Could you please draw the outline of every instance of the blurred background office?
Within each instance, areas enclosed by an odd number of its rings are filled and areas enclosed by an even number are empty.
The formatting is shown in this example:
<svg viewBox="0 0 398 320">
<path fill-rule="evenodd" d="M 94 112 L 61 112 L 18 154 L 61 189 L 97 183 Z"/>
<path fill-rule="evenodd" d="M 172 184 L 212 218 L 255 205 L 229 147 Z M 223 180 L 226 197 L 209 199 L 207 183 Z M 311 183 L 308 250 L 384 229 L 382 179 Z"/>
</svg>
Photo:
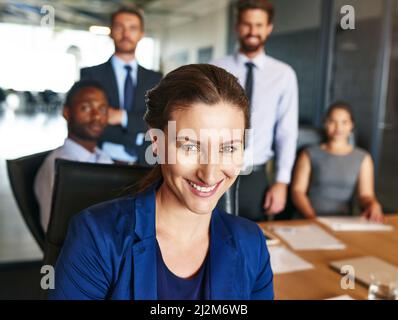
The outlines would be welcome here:
<svg viewBox="0 0 398 320">
<path fill-rule="evenodd" d="M 49 1 L 41 0 L 0 0 L 0 261 L 0 298 L 36 298 L 39 282 L 39 268 L 43 253 L 27 228 L 13 197 L 7 174 L 5 160 L 54 149 L 62 144 L 67 134 L 66 123 L 61 114 L 65 93 L 78 78 L 80 68 L 96 65 L 105 62 L 113 52 L 113 43 L 109 36 L 109 15 L 120 5 L 134 3 L 145 10 L 145 38 L 139 43 L 136 54 L 138 62 L 146 68 L 166 73 L 186 63 L 205 63 L 236 51 L 234 0 L 111 0 L 76 1 L 66 0 Z M 398 2 L 391 0 L 273 0 L 276 9 L 275 28 L 267 44 L 267 53 L 291 65 L 297 74 L 299 86 L 299 109 L 300 131 L 299 146 L 323 125 L 324 110 L 335 100 L 344 100 L 352 105 L 356 119 L 355 144 L 370 152 L 375 162 L 377 195 L 386 212 L 398 212 L 398 198 L 396 194 L 398 175 L 398 155 L 395 147 L 398 143 Z M 340 24 L 345 15 L 340 11 L 346 4 L 355 9 L 355 29 L 344 29 Z M 16 279 L 27 289 L 21 293 L 19 285 L 5 286 L 6 279 Z M 25 286 L 31 280 L 32 286 Z"/>
</svg>

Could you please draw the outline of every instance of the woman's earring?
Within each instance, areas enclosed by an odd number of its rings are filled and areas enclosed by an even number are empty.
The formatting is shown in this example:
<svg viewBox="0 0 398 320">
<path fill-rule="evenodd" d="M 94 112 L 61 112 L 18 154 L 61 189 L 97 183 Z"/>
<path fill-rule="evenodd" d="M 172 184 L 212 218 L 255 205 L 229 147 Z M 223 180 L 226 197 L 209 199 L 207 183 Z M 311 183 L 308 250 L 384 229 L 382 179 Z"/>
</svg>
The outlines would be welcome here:
<svg viewBox="0 0 398 320">
<path fill-rule="evenodd" d="M 154 162 L 155 164 L 159 164 L 159 159 L 158 155 L 154 150 L 153 152 L 153 156 Z"/>
</svg>

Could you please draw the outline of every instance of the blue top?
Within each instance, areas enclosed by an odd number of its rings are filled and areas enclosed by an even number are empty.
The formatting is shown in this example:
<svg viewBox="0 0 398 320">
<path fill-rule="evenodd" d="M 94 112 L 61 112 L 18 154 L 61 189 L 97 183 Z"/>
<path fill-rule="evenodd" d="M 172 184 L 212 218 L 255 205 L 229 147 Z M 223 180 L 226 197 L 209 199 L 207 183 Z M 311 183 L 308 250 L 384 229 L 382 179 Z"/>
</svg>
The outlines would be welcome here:
<svg viewBox="0 0 398 320">
<path fill-rule="evenodd" d="M 193 277 L 186 279 L 178 277 L 170 271 L 164 262 L 158 243 L 156 243 L 157 249 L 157 283 L 158 287 L 157 291 L 159 300 L 208 300 L 210 287 L 209 280 L 208 255 L 197 273 Z"/>
<path fill-rule="evenodd" d="M 65 241 L 57 262 L 55 272 L 55 289 L 49 292 L 49 299 L 117 299 L 154 300 L 158 299 L 158 293 L 155 218 L 155 187 L 145 193 L 105 202 L 89 208 L 72 218 Z M 273 276 L 270 264 L 270 259 L 263 233 L 256 224 L 246 219 L 230 215 L 216 208 L 213 212 L 210 224 L 209 267 L 210 286 L 209 299 L 218 300 L 273 299 Z"/>
</svg>

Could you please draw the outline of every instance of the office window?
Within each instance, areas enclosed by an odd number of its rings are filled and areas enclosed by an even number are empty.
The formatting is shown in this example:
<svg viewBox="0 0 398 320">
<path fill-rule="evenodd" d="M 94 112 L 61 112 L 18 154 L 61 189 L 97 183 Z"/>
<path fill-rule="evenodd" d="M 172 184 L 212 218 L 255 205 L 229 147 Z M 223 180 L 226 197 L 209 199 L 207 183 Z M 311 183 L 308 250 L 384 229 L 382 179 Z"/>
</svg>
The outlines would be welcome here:
<svg viewBox="0 0 398 320">
<path fill-rule="evenodd" d="M 197 62 L 200 63 L 209 63 L 213 58 L 213 47 L 206 47 L 204 48 L 200 48 L 198 51 L 198 55 Z"/>
<path fill-rule="evenodd" d="M 302 0 L 298 1 L 284 0 L 273 0 L 276 12 L 274 26 L 274 30 L 270 37 L 266 46 L 267 54 L 287 63 L 296 71 L 299 85 L 299 116 L 301 124 L 314 124 L 319 101 L 320 89 L 320 57 L 321 43 L 320 39 L 321 33 L 321 0 Z"/>
</svg>

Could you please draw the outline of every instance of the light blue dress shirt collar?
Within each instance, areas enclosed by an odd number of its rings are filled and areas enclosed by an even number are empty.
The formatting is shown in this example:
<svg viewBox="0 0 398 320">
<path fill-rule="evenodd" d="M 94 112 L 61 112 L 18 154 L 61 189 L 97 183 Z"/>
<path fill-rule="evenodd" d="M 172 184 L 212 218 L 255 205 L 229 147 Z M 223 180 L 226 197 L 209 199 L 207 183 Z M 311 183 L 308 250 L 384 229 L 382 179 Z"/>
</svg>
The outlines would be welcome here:
<svg viewBox="0 0 398 320">
<path fill-rule="evenodd" d="M 62 153 L 66 155 L 70 158 L 80 162 L 103 163 L 110 163 L 112 162 L 108 155 L 101 150 L 97 146 L 94 151 L 95 152 L 91 152 L 73 140 L 69 138 L 67 138 L 64 143 Z"/>
<path fill-rule="evenodd" d="M 265 52 L 258 55 L 254 58 L 253 59 L 249 59 L 247 56 L 240 52 L 237 52 L 235 55 L 236 62 L 239 64 L 244 64 L 247 62 L 252 62 L 256 67 L 257 68 L 262 69 L 265 67 L 266 63 L 266 56 Z"/>
</svg>

